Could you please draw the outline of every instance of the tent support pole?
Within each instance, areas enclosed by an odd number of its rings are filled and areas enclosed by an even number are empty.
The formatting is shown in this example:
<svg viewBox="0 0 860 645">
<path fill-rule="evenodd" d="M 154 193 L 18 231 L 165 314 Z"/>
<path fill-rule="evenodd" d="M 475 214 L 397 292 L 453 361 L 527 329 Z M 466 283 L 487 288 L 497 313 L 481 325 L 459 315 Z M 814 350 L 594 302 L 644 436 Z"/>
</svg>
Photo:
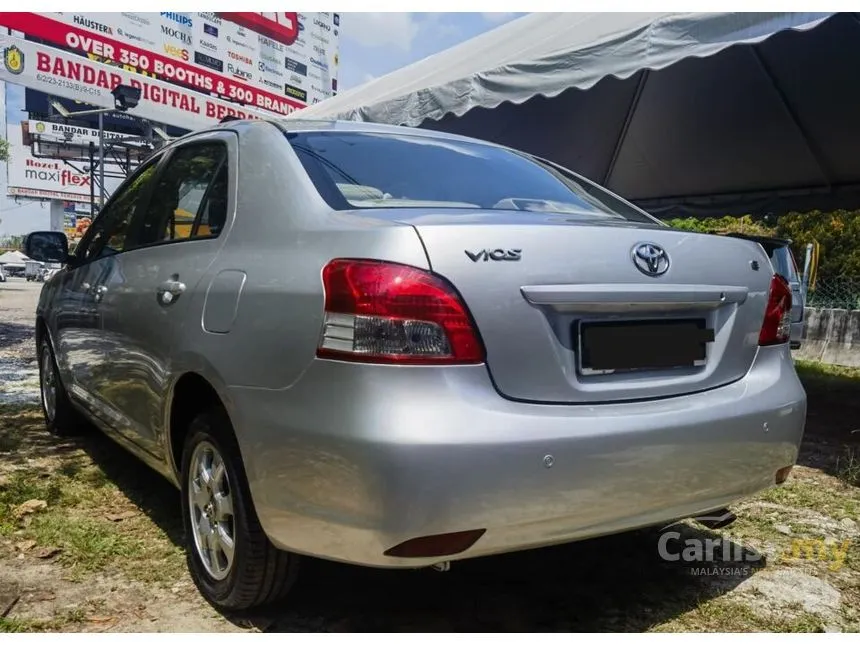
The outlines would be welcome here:
<svg viewBox="0 0 860 645">
<path fill-rule="evenodd" d="M 801 138 L 805 146 L 816 164 L 829 191 L 832 187 L 832 176 L 822 156 L 816 148 L 809 134 L 802 124 L 795 110 L 793 110 L 785 94 L 776 81 L 771 70 L 756 47 L 752 46 L 750 50 L 758 64 L 780 101 L 782 106 Z"/>
<path fill-rule="evenodd" d="M 607 186 L 615 166 L 640 99 L 649 73 L 647 68 L 642 71 L 632 98 L 627 110 L 623 124 L 619 132 L 612 154 L 610 162 L 603 176 L 602 185 Z"/>
</svg>

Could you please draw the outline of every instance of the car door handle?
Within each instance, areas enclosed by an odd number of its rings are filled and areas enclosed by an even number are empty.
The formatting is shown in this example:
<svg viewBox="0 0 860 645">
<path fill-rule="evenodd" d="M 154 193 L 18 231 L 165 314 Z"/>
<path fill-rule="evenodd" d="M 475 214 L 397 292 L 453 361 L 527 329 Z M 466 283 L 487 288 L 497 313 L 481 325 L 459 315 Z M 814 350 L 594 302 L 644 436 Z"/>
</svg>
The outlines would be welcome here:
<svg viewBox="0 0 860 645">
<path fill-rule="evenodd" d="M 158 288 L 158 298 L 160 303 L 164 305 L 172 304 L 186 289 L 186 285 L 174 277 L 174 278 L 161 283 Z"/>
</svg>

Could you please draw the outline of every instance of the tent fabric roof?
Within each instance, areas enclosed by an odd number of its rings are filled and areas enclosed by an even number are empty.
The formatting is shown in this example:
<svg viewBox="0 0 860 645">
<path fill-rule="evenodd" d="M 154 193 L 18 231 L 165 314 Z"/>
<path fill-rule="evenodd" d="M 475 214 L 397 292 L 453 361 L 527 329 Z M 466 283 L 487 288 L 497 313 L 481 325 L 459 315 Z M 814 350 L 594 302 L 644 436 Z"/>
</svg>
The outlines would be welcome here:
<svg viewBox="0 0 860 645">
<path fill-rule="evenodd" d="M 507 101 L 518 105 L 536 96 L 553 97 L 571 88 L 588 89 L 605 77 L 627 78 L 643 69 L 658 70 L 690 57 L 709 57 L 735 44 L 756 44 L 783 30 L 811 30 L 833 14 L 829 13 L 535 13 L 519 19 L 349 91 L 292 114 L 293 118 L 328 118 L 416 126 L 427 120 L 439 120 L 450 114 L 460 116 L 474 108 L 493 108 Z"/>
<path fill-rule="evenodd" d="M 455 47 L 291 115 L 295 119 L 339 119 L 421 127 L 483 139 L 547 158 L 591 179 L 660 217 L 715 215 L 860 208 L 860 124 L 856 107 L 860 102 L 860 85 L 852 82 L 860 68 L 860 13 L 718 13 L 696 14 L 531 14 Z"/>
<path fill-rule="evenodd" d="M 23 263 L 29 259 L 29 258 L 22 253 L 18 251 L 9 251 L 4 253 L 0 254 L 0 264 L 4 264 L 11 263 L 9 264 Z"/>
</svg>

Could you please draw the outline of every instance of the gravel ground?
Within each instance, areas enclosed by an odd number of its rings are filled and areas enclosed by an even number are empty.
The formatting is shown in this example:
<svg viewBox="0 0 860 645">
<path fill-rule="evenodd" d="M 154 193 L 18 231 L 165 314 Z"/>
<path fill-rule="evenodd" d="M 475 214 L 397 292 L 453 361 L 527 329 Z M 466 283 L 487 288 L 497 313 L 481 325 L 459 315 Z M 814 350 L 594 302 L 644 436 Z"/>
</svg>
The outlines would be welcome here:
<svg viewBox="0 0 860 645">
<path fill-rule="evenodd" d="M 38 364 L 35 356 L 34 329 L 35 308 L 42 283 L 29 282 L 22 278 L 8 278 L 6 282 L 0 283 L 0 404 L 9 403 L 22 403 L 38 401 Z"/>
</svg>

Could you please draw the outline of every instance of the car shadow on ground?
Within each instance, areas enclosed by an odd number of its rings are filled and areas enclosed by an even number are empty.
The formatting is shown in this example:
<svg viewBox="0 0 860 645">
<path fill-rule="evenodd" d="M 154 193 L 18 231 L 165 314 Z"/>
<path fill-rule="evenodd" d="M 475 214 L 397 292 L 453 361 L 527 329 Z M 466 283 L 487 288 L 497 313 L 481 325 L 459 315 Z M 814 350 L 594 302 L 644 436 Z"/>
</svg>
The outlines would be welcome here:
<svg viewBox="0 0 860 645">
<path fill-rule="evenodd" d="M 283 632 L 314 628 L 327 631 L 416 631 L 421 632 L 642 631 L 670 620 L 714 597 L 724 595 L 755 571 L 751 568 L 742 576 L 694 576 L 688 563 L 665 561 L 659 557 L 657 547 L 659 531 L 652 529 L 558 546 L 453 563 L 450 572 L 377 570 L 313 560 L 308 560 L 290 597 L 282 605 L 254 618 L 253 625 L 266 632 Z M 685 538 L 703 539 L 717 537 L 709 531 L 686 528 L 681 531 Z M 738 553 L 753 554 L 737 544 Z M 723 565 L 719 557 L 709 567 Z M 762 558 L 756 566 L 765 566 Z M 673 546 L 679 554 L 682 547 Z"/>
<path fill-rule="evenodd" d="M 855 371 L 835 372 L 816 371 L 815 366 L 801 366 L 800 371 L 807 395 L 808 407 L 804 439 L 798 459 L 799 464 L 822 471 L 831 475 L 842 476 L 847 459 L 853 454 L 855 459 L 860 460 L 860 379 Z"/>
<path fill-rule="evenodd" d="M 0 350 L 4 349 L 11 346 L 16 345 L 32 337 L 33 333 L 33 324 L 28 324 L 4 322 L 0 319 Z"/>
<path fill-rule="evenodd" d="M 126 497 L 164 531 L 165 535 L 177 546 L 183 546 L 183 530 L 178 489 L 136 457 L 93 427 L 88 427 L 76 440 L 77 446 L 84 450 L 90 458 L 123 493 Z"/>
<path fill-rule="evenodd" d="M 727 593 L 755 570 L 742 575 L 694 575 L 689 563 L 664 561 L 658 554 L 659 528 L 547 548 L 453 563 L 451 571 L 374 569 L 303 558 L 298 581 L 286 600 L 276 606 L 247 613 L 224 616 L 236 624 L 269 632 L 320 631 L 642 631 L 682 614 L 710 598 Z M 106 475 L 178 545 L 184 544 L 178 492 L 171 484 L 96 430 L 77 441 Z M 704 529 L 681 525 L 682 540 L 716 538 L 716 534 Z M 709 567 L 733 566 L 716 553 L 716 561 L 704 564 Z M 736 557 L 754 553 L 737 544 L 731 543 Z M 683 547 L 676 538 L 669 549 L 679 554 Z"/>
</svg>

